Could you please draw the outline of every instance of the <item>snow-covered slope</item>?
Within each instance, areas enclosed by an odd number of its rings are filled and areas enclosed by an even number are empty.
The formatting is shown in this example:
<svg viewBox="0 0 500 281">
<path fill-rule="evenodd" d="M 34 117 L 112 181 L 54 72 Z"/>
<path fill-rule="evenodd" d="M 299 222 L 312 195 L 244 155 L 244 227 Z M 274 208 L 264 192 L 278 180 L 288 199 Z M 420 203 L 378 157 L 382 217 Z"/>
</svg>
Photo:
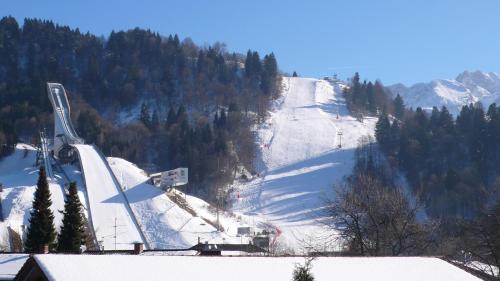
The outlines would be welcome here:
<svg viewBox="0 0 500 281">
<path fill-rule="evenodd" d="M 351 172 L 353 165 L 353 153 L 361 136 L 372 135 L 376 118 L 365 118 L 364 122 L 357 121 L 348 111 L 341 93 L 342 84 L 331 85 L 328 81 L 306 78 L 284 78 L 284 90 L 283 97 L 277 101 L 269 119 L 258 131 L 258 141 L 260 145 L 258 170 L 260 175 L 249 182 L 235 186 L 236 192 L 233 211 L 247 215 L 254 216 L 256 225 L 271 224 L 283 233 L 279 239 L 290 247 L 299 250 L 305 240 L 314 240 L 319 243 L 317 236 L 324 236 L 325 230 L 320 222 L 319 211 L 325 203 L 325 198 L 332 196 L 333 185 Z M 338 147 L 340 141 L 338 133 L 342 133 L 342 148 Z"/>
<path fill-rule="evenodd" d="M 80 157 L 83 171 L 85 178 L 86 188 L 90 204 L 90 211 L 94 228 L 98 241 L 102 241 L 102 246 L 106 249 L 130 249 L 130 245 L 137 241 L 145 243 L 142 238 L 139 226 L 136 224 L 134 216 L 123 194 L 119 185 L 113 178 L 113 176 L 106 166 L 105 159 L 102 159 L 93 146 L 87 145 L 75 145 Z"/>
<path fill-rule="evenodd" d="M 22 235 L 24 227 L 29 224 L 30 213 L 38 176 L 38 168 L 34 166 L 36 158 L 36 148 L 25 144 L 18 144 L 13 154 L 0 161 L 0 182 L 3 186 L 3 190 L 0 194 L 1 198 L 2 212 L 4 221 L 0 223 L 0 250 L 10 250 L 8 231 L 9 226 L 14 231 Z M 59 210 L 64 210 L 64 197 L 63 188 L 57 182 L 49 181 L 52 203 L 52 208 L 55 218 L 56 230 L 61 225 L 62 216 Z"/>
<path fill-rule="evenodd" d="M 487 73 L 479 71 L 472 72 L 466 71 L 458 75 L 455 80 L 444 80 L 442 79 L 434 80 L 428 83 L 419 83 L 409 87 L 399 84 L 393 85 L 389 87 L 394 96 L 399 93 L 403 98 L 407 106 L 415 108 L 420 106 L 425 109 L 430 110 L 434 106 L 440 107 L 445 105 L 454 116 L 459 113 L 462 106 L 471 103 L 480 102 L 486 107 L 495 102 L 500 103 L 500 76 L 492 72 Z"/>
<path fill-rule="evenodd" d="M 360 137 L 373 134 L 376 118 L 365 118 L 362 123 L 350 115 L 341 94 L 344 84 L 332 84 L 323 80 L 303 78 L 284 78 L 284 94 L 276 103 L 269 119 L 258 130 L 258 141 L 260 145 L 257 169 L 261 175 L 248 182 L 235 184 L 233 213 L 220 213 L 220 222 L 224 232 L 218 231 L 213 227 L 216 216 L 214 208 L 202 200 L 179 193 L 191 210 L 174 202 L 161 190 L 147 183 L 148 178 L 138 167 L 122 159 L 112 157 L 107 160 L 118 183 L 116 183 L 98 152 L 90 146 L 77 145 L 83 168 L 70 165 L 63 165 L 64 176 L 57 168 L 55 181 L 51 186 L 54 213 L 58 224 L 64 203 L 62 185 L 67 183 L 66 176 L 72 181 L 77 181 L 87 217 L 91 215 L 97 239 L 103 241 L 105 249 L 114 249 L 115 218 L 117 218 L 117 249 L 131 249 L 130 243 L 141 240 L 140 231 L 152 248 L 183 248 L 192 246 L 200 240 L 214 242 L 239 243 L 248 241 L 237 235 L 237 227 L 243 225 L 254 225 L 261 229 L 277 230 L 278 241 L 299 251 L 304 242 L 319 241 L 316 237 L 325 235 L 319 211 L 324 204 L 324 199 L 332 195 L 332 185 L 351 172 L 353 164 L 353 154 Z M 14 154 L 0 162 L 0 180 L 5 186 L 2 195 L 2 207 L 6 220 L 1 226 L 0 233 L 6 233 L 6 226 L 15 226 L 17 230 L 27 223 L 37 176 L 35 166 L 35 149 L 21 144 Z M 83 175 L 87 186 L 87 195 L 83 187 Z M 338 147 L 340 143 L 339 133 L 342 133 L 342 148 Z M 0 241 L 0 245 L 5 246 L 8 241 Z M 28 152 L 24 158 L 25 146 Z"/>
<path fill-rule="evenodd" d="M 123 159 L 109 157 L 108 161 L 121 186 L 125 189 L 125 193 L 138 220 L 152 248 L 181 248 L 190 247 L 198 243 L 198 238 L 202 241 L 207 241 L 211 243 L 240 243 L 240 238 L 232 237 L 223 232 L 218 231 L 199 216 L 194 216 L 174 202 L 160 189 L 147 183 L 148 178 L 143 171 L 133 164 Z M 198 212 L 197 206 L 191 206 Z M 202 200 L 197 199 L 207 205 L 209 205 Z"/>
<path fill-rule="evenodd" d="M 188 248 L 198 243 L 198 239 L 212 243 L 234 243 L 247 242 L 246 238 L 236 237 L 236 229 L 240 224 L 236 218 L 221 212 L 221 224 L 226 231 L 219 231 L 207 221 L 214 221 L 213 208 L 203 200 L 180 193 L 197 214 L 194 216 L 169 198 L 164 191 L 147 183 L 148 178 L 144 171 L 128 161 L 118 158 L 108 158 L 107 160 L 118 182 L 115 184 L 100 156 L 90 145 L 76 145 L 82 160 L 84 175 L 77 165 L 66 164 L 56 170 L 54 182 L 50 182 L 53 203 L 52 209 L 56 218 L 56 226 L 60 225 L 62 217 L 60 212 L 64 207 L 64 196 L 62 187 L 70 181 L 76 181 L 79 189 L 79 196 L 88 219 L 91 214 L 97 239 L 103 242 L 105 249 L 114 249 L 115 218 L 117 218 L 117 249 L 132 249 L 132 242 L 141 241 L 139 230 L 143 232 L 146 239 L 151 248 L 163 249 L 168 248 Z M 13 154 L 0 161 L 0 181 L 3 185 L 3 190 L 0 194 L 2 201 L 2 209 L 5 220 L 0 223 L 0 250 L 10 250 L 8 227 L 21 234 L 23 226 L 27 226 L 38 175 L 35 165 L 36 151 L 34 147 L 20 143 Z M 127 200 L 130 205 L 130 209 L 137 220 L 139 229 L 135 225 L 128 209 Z M 87 190 L 83 187 L 85 181 L 87 185 Z M 120 188 L 124 191 L 122 195 Z"/>
</svg>

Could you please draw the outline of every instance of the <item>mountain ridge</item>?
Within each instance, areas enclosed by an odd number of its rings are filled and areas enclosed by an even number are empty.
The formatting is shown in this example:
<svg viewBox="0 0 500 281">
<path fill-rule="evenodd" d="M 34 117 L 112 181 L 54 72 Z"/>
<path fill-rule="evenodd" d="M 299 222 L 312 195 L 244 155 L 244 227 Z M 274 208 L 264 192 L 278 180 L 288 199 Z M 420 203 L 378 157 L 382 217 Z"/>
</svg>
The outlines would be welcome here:
<svg viewBox="0 0 500 281">
<path fill-rule="evenodd" d="M 490 104 L 500 102 L 500 76 L 494 72 L 474 71 L 470 71 L 466 70 L 458 75 L 455 79 L 435 79 L 428 82 L 422 82 L 407 86 L 400 83 L 394 84 L 388 87 L 394 96 L 400 94 L 404 100 L 407 107 L 413 107 L 411 108 L 421 107 L 426 110 L 430 110 L 435 106 L 437 107 L 446 106 L 451 113 L 456 116 L 460 111 L 463 106 L 472 103 L 480 102 L 487 108 Z"/>
</svg>

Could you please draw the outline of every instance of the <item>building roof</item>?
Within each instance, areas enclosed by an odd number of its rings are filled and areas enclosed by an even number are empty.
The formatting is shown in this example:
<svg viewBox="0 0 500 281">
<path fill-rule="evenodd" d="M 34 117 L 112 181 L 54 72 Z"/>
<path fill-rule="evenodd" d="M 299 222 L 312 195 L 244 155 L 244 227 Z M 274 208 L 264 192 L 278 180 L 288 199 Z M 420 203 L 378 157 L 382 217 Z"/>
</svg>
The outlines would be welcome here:
<svg viewBox="0 0 500 281">
<path fill-rule="evenodd" d="M 0 280 L 13 280 L 17 273 L 21 268 L 28 258 L 28 254 L 0 254 Z"/>
<path fill-rule="evenodd" d="M 190 248 L 189 250 L 194 250 L 200 252 L 223 251 L 240 251 L 248 253 L 264 253 L 267 251 L 263 249 L 252 244 L 206 244 L 200 243 Z"/>
<path fill-rule="evenodd" d="M 261 280 L 290 281 L 295 264 L 304 264 L 304 258 L 300 257 L 227 257 L 171 256 L 113 255 L 75 255 L 50 254 L 46 255 L 35 255 L 34 259 L 49 281 L 68 280 L 78 281 L 83 280 L 171 280 L 182 281 L 207 280 L 230 281 L 228 280 L 250 281 Z M 312 263 L 312 272 L 316 281 L 329 280 L 386 280 L 481 280 L 449 263 L 438 258 L 424 257 L 318 257 Z"/>
</svg>

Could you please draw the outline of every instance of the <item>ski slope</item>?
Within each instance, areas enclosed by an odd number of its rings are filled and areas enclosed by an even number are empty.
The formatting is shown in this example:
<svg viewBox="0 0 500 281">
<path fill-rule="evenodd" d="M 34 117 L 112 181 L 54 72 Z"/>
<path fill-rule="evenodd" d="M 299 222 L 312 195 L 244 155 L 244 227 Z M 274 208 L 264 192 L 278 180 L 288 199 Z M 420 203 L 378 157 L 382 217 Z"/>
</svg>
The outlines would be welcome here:
<svg viewBox="0 0 500 281">
<path fill-rule="evenodd" d="M 282 98 L 276 102 L 268 120 L 265 124 L 258 129 L 258 142 L 260 146 L 257 167 L 260 176 L 246 183 L 236 184 L 233 211 L 244 215 L 253 216 L 255 226 L 271 226 L 282 232 L 278 240 L 283 246 L 298 251 L 313 244 L 321 250 L 337 246 L 330 244 L 332 232 L 321 223 L 322 216 L 321 209 L 325 204 L 325 199 L 333 196 L 333 185 L 341 180 L 346 175 L 351 173 L 354 162 L 353 156 L 360 136 L 373 135 L 376 118 L 365 118 L 362 123 L 350 115 L 342 95 L 343 84 L 333 85 L 326 81 L 317 79 L 284 77 L 284 89 Z M 342 147 L 339 148 L 339 132 L 342 133 Z"/>
<path fill-rule="evenodd" d="M 102 241 L 102 245 L 106 250 L 117 249 L 130 249 L 132 243 L 137 242 L 148 243 L 143 238 L 139 226 L 135 221 L 134 215 L 131 210 L 118 182 L 115 180 L 111 170 L 107 168 L 105 161 L 93 146 L 79 144 L 74 146 L 77 150 L 79 155 L 86 187 L 87 194 L 90 206 L 89 207 L 90 215 L 98 241 Z M 115 233 L 116 235 L 116 245 L 115 242 Z"/>
</svg>

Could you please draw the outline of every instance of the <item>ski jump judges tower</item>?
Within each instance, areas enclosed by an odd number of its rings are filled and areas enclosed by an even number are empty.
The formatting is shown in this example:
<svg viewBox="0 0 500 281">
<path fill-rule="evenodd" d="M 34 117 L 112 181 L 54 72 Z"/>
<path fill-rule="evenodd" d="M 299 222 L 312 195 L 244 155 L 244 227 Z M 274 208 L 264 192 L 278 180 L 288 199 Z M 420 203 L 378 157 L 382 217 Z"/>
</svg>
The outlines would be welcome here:
<svg viewBox="0 0 500 281">
<path fill-rule="evenodd" d="M 83 144 L 84 142 L 77 134 L 72 124 L 70 117 L 70 108 L 67 96 L 64 87 L 58 83 L 52 83 L 48 82 L 47 87 L 48 95 L 54 110 L 54 143 L 53 147 L 54 153 L 54 157 L 58 158 L 62 162 L 69 162 L 75 160 L 77 156 L 74 147 L 71 145 L 78 144 Z"/>
</svg>

